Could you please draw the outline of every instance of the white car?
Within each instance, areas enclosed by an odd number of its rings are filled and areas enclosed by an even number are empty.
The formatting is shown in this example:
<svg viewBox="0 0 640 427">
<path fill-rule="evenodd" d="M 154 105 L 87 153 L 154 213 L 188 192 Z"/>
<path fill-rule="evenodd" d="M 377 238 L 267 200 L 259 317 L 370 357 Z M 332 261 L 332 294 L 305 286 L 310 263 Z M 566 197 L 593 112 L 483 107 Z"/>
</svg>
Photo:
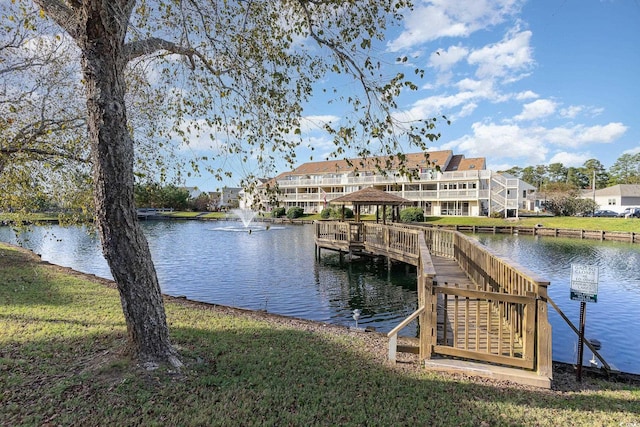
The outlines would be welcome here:
<svg viewBox="0 0 640 427">
<path fill-rule="evenodd" d="M 617 216 L 627 218 L 633 217 L 640 218 L 640 207 L 629 207 L 631 208 L 627 208 Z"/>
</svg>

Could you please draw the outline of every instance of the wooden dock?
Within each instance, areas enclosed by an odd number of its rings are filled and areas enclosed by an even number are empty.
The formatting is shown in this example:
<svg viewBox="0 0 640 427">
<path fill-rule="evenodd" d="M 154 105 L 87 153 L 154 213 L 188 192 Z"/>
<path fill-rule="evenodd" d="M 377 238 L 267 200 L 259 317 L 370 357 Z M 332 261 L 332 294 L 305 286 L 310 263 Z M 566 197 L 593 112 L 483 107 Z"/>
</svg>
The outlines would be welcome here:
<svg viewBox="0 0 640 427">
<path fill-rule="evenodd" d="M 509 380 L 550 389 L 551 375 L 551 330 L 547 317 L 546 281 L 498 256 L 473 240 L 456 231 L 432 229 L 416 229 L 399 225 L 392 225 L 332 222 L 316 224 L 316 243 L 318 256 L 321 248 L 386 256 L 418 267 L 418 309 L 389 333 L 389 359 L 395 361 L 397 351 L 419 353 L 422 364 L 427 368 Z M 416 345 L 398 344 L 398 332 L 416 319 L 420 325 L 420 336 Z"/>
<path fill-rule="evenodd" d="M 498 304 L 475 298 L 465 298 L 440 292 L 437 302 L 437 341 L 436 348 L 441 355 L 424 361 L 425 368 L 444 372 L 465 373 L 473 372 L 474 375 L 489 378 L 514 381 L 518 383 L 546 388 L 550 388 L 550 379 L 539 375 L 534 371 L 466 359 L 467 352 L 506 357 L 520 357 L 524 354 L 523 341 L 514 333 L 508 322 L 504 321 Z M 458 290 L 480 290 L 477 284 L 470 280 L 454 260 L 445 257 L 433 256 L 432 261 L 436 274 L 433 284 L 440 288 L 450 288 Z M 490 362 L 492 357 L 488 356 L 486 361 Z M 442 357 L 446 355 L 454 357 Z"/>
</svg>

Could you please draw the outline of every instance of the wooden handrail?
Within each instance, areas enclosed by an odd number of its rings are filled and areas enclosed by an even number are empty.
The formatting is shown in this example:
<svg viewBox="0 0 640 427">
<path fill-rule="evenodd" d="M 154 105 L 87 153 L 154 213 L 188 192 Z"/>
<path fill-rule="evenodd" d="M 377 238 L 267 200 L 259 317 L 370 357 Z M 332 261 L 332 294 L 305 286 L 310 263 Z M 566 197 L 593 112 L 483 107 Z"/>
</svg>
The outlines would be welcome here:
<svg viewBox="0 0 640 427">
<path fill-rule="evenodd" d="M 405 319 L 388 333 L 387 336 L 390 337 L 396 334 L 414 320 L 420 314 L 425 310 L 425 306 L 419 308 L 415 311 L 408 317 Z"/>
<path fill-rule="evenodd" d="M 415 265 L 418 269 L 418 309 L 389 332 L 389 360 L 395 362 L 398 349 L 398 333 L 417 318 L 420 323 L 420 358 L 424 360 L 431 358 L 432 354 L 445 354 L 536 370 L 540 377 L 550 379 L 552 375 L 551 330 L 547 315 L 548 288 L 549 282 L 457 231 L 407 225 L 360 224 L 357 229 L 345 223 L 329 222 L 317 229 L 316 240 L 335 240 L 332 247 L 341 250 L 343 242 L 350 248 L 356 247 Z M 505 344 L 504 351 L 500 350 L 502 339 L 502 326 L 498 325 L 498 350 L 479 349 L 477 337 L 474 345 L 441 343 L 438 338 L 438 298 L 447 295 L 465 302 L 465 310 L 469 312 L 469 301 L 486 301 L 485 306 L 477 305 L 474 324 L 480 324 L 478 317 L 482 314 L 487 319 L 498 313 L 508 330 L 510 344 Z M 475 285 L 467 290 L 462 288 L 453 290 L 435 284 L 436 273 L 431 256 L 450 258 L 461 268 Z M 490 328 L 483 332 L 489 341 Z M 357 236 L 358 246 L 352 246 Z M 338 239 L 342 244 L 335 244 Z"/>
<path fill-rule="evenodd" d="M 388 357 L 390 362 L 396 363 L 397 343 L 397 333 L 405 327 L 418 317 L 422 313 L 425 311 L 425 307 L 423 306 L 415 311 L 408 317 L 399 324 L 388 333 L 389 341 Z"/>
</svg>

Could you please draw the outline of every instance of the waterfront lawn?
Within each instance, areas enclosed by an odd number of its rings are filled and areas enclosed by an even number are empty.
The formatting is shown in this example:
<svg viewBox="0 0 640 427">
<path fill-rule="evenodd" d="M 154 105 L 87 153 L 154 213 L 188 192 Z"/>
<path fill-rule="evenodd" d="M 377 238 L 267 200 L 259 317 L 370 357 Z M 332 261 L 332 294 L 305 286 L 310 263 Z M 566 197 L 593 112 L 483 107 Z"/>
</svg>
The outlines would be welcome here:
<svg viewBox="0 0 640 427">
<path fill-rule="evenodd" d="M 498 226 L 511 226 L 534 227 L 539 224 L 548 228 L 572 229 L 636 232 L 640 232 L 640 220 L 636 218 L 631 218 L 627 219 L 623 218 L 587 217 L 556 217 L 552 216 L 530 217 L 511 218 L 505 219 L 500 218 L 449 216 L 443 217 L 425 217 L 426 224 L 441 225 Z"/>
<path fill-rule="evenodd" d="M 0 243 L 0 425 L 175 425 L 246 426 L 269 425 L 404 425 L 472 426 L 523 425 L 553 426 L 564 425 L 637 425 L 640 421 L 640 389 L 634 386 L 605 382 L 586 376 L 580 385 L 569 377 L 561 381 L 559 390 L 543 390 L 430 373 L 412 364 L 388 365 L 384 360 L 384 339 L 381 335 L 262 314 L 209 306 L 168 298 L 166 306 L 172 337 L 185 365 L 179 373 L 165 367 L 153 370 L 142 369 L 120 352 L 127 334 L 116 289 L 108 282 L 40 262 L 35 256 Z"/>
<path fill-rule="evenodd" d="M 45 212 L 41 213 L 14 213 L 2 212 L 0 215 L 0 223 L 18 223 L 20 224 L 29 223 L 46 222 L 57 221 L 60 215 L 56 213 L 49 213 Z"/>
<path fill-rule="evenodd" d="M 179 219 L 182 218 L 193 218 L 198 217 L 202 215 L 202 212 L 184 211 L 173 211 L 171 212 L 161 212 L 160 215 L 166 217 Z"/>
</svg>

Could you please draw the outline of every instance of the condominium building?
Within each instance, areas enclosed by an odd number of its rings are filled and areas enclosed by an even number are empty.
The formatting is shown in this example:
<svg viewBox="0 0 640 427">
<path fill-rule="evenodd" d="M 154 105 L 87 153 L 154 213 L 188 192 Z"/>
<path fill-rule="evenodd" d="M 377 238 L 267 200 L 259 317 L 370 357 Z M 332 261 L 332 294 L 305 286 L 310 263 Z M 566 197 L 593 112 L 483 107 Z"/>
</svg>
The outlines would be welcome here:
<svg viewBox="0 0 640 427">
<path fill-rule="evenodd" d="M 520 209 L 526 208 L 526 197 L 536 189 L 522 180 L 509 175 L 496 173 L 486 169 L 485 158 L 466 158 L 462 155 L 456 155 L 450 150 L 428 152 L 428 157 L 423 153 L 407 154 L 405 164 L 413 177 L 400 175 L 398 162 L 385 163 L 385 157 L 344 160 L 334 160 L 305 163 L 291 171 L 282 173 L 267 183 L 271 189 L 278 184 L 278 205 L 287 209 L 294 206 L 302 207 L 306 213 L 320 212 L 333 199 L 367 187 L 373 187 L 410 200 L 423 209 L 426 215 L 441 216 L 485 216 L 497 212 L 505 216 L 517 216 Z M 268 197 L 264 197 L 261 203 L 269 209 Z M 382 165 L 385 173 L 379 172 Z"/>
</svg>

